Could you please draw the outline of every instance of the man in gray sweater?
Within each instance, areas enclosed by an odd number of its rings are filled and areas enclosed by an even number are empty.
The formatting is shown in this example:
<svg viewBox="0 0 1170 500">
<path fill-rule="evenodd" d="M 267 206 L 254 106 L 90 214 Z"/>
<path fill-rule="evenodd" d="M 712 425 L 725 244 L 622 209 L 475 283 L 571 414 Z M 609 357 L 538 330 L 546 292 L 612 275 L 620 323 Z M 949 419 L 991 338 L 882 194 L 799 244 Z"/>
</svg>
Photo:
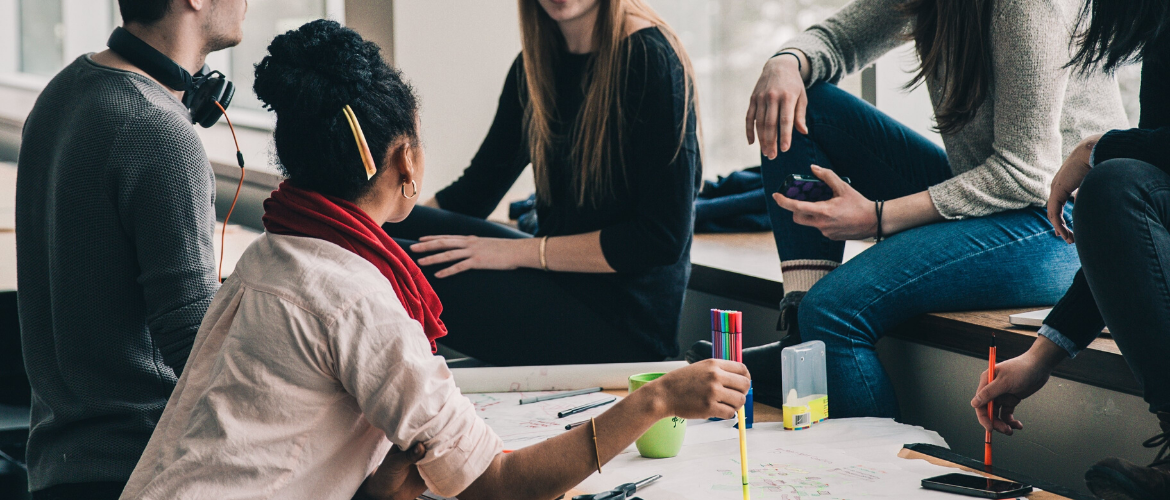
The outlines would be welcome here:
<svg viewBox="0 0 1170 500">
<path fill-rule="evenodd" d="M 215 183 L 211 166 L 181 96 L 109 50 L 77 58 L 47 85 L 25 123 L 18 166 L 16 228 L 18 260 L 18 297 L 24 358 L 32 388 L 31 432 L 27 449 L 29 484 L 35 498 L 117 498 L 139 459 L 185 363 L 204 314 L 218 288 L 213 248 Z M 210 52 L 236 45 L 241 39 L 246 0 L 119 0 L 125 29 L 194 74 Z"/>
</svg>

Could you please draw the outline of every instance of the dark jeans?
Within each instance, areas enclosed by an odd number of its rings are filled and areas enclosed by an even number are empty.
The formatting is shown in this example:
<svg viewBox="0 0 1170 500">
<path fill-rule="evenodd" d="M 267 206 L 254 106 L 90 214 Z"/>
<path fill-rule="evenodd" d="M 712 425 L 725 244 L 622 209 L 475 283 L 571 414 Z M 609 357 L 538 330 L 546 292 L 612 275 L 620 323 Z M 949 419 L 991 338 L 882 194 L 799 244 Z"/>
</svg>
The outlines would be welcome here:
<svg viewBox="0 0 1170 500">
<path fill-rule="evenodd" d="M 467 271 L 447 278 L 435 278 L 434 273 L 449 264 L 421 268 L 445 307 L 441 316 L 450 333 L 438 341 L 445 346 L 488 363 L 499 366 L 604 363 L 659 361 L 663 358 L 635 339 L 633 335 L 614 327 L 588 305 L 576 298 L 566 287 L 563 278 L 567 273 L 546 272 L 533 269 L 520 269 L 508 271 L 478 270 Z M 498 238 L 528 238 L 532 236 L 496 223 L 443 210 L 419 206 L 403 222 L 384 225 L 384 229 L 416 260 L 422 256 L 410 251 L 409 246 L 425 235 L 469 235 Z"/>
<path fill-rule="evenodd" d="M 73 483 L 54 486 L 32 493 L 33 500 L 117 500 L 125 487 L 125 483 L 105 482 L 94 482 L 92 483 Z"/>
<path fill-rule="evenodd" d="M 1170 232 L 1166 229 L 1170 219 L 1170 175 L 1152 165 L 1133 159 L 1116 159 L 1103 162 L 1092 169 L 1082 184 L 1077 197 L 1075 238 L 1085 276 L 1102 315 L 1124 357 L 1144 390 L 1144 397 L 1153 412 L 1170 410 L 1170 369 L 1166 366 L 1170 357 Z"/>
<path fill-rule="evenodd" d="M 1046 306 L 1056 303 L 1071 283 L 1078 266 L 1076 250 L 1056 237 L 1043 209 L 1033 207 L 979 217 L 935 223 L 904 231 L 870 248 L 821 279 L 802 300 L 798 313 L 800 332 L 804 341 L 820 340 L 826 343 L 831 414 L 835 417 L 898 417 L 898 408 L 893 388 L 873 348 L 881 337 L 897 326 L 927 312 Z M 812 174 L 809 165 L 814 163 L 851 178 L 856 189 L 870 199 L 891 199 L 919 192 L 952 176 L 944 150 L 861 100 L 829 84 L 819 84 L 808 89 L 808 135 L 794 134 L 791 148 L 773 160 L 762 159 L 765 185 L 769 193 L 778 191 L 787 174 Z M 793 223 L 792 214 L 769 200 L 768 204 L 780 259 L 842 260 L 844 243 L 829 240 L 815 229 Z"/>
</svg>

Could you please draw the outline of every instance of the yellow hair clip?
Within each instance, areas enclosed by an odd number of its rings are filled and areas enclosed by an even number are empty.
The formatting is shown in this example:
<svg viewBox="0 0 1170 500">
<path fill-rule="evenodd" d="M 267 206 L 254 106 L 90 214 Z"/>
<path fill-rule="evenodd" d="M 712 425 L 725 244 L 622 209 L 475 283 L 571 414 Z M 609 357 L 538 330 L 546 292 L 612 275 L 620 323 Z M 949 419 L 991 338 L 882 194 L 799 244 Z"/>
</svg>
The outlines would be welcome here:
<svg viewBox="0 0 1170 500">
<path fill-rule="evenodd" d="M 351 107 L 348 104 L 343 107 L 343 112 L 348 122 L 355 139 L 367 176 L 367 180 L 371 179 L 377 172 L 373 158 L 359 123 Z"/>
</svg>

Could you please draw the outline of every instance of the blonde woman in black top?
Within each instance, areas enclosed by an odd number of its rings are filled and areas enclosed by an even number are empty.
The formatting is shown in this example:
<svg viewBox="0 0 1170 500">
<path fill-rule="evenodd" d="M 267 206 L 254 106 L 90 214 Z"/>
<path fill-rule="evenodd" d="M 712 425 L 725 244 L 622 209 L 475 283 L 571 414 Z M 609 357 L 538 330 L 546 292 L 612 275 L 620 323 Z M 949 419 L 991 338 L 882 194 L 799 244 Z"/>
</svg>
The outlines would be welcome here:
<svg viewBox="0 0 1170 500">
<path fill-rule="evenodd" d="M 462 177 L 401 223 L 386 225 L 387 233 L 401 240 L 423 268 L 446 307 L 443 319 L 451 331 L 443 345 L 496 365 L 585 363 L 659 360 L 678 354 L 676 335 L 688 275 L 694 199 L 700 180 L 700 158 L 692 70 L 687 56 L 672 29 L 642 0 L 519 0 L 523 50 L 507 76 L 495 119 L 485 140 Z M 484 220 L 529 163 L 533 164 L 537 189 L 538 230 L 535 237 Z"/>
</svg>

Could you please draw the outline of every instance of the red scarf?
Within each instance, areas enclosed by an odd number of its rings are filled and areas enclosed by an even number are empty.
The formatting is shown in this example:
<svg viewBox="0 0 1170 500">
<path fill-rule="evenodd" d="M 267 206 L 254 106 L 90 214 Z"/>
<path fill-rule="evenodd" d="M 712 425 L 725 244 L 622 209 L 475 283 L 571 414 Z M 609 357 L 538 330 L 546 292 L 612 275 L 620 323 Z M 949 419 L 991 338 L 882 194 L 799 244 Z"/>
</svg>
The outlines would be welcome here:
<svg viewBox="0 0 1170 500">
<path fill-rule="evenodd" d="M 311 237 L 328 241 L 354 253 L 372 263 L 387 278 L 410 317 L 421 324 L 434 352 L 438 351 L 435 340 L 447 334 L 447 329 L 439 317 L 442 311 L 441 302 L 419 268 L 393 239 L 359 207 L 348 201 L 295 187 L 283 181 L 264 203 L 263 223 L 267 231 L 274 234 Z"/>
</svg>

